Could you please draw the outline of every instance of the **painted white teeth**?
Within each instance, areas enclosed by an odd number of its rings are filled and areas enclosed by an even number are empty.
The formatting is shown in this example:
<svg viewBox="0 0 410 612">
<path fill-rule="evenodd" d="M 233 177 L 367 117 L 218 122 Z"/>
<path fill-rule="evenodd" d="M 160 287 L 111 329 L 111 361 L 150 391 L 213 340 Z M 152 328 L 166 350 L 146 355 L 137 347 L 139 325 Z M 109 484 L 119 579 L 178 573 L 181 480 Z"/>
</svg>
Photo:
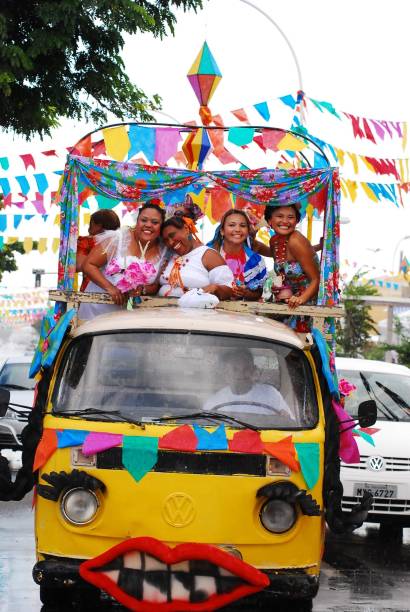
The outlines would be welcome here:
<svg viewBox="0 0 410 612">
<path fill-rule="evenodd" d="M 170 565 L 173 572 L 184 572 L 189 573 L 189 563 L 186 559 L 186 561 L 182 561 L 178 563 Z"/>
<path fill-rule="evenodd" d="M 214 577 L 210 576 L 195 576 L 195 591 L 200 591 L 206 594 L 206 598 L 209 598 L 217 592 L 216 581 Z"/>
<path fill-rule="evenodd" d="M 167 572 L 168 570 L 168 566 L 156 558 L 148 555 L 146 555 L 145 558 L 145 566 L 144 570 L 147 571 L 162 571 Z"/>
<path fill-rule="evenodd" d="M 152 603 L 162 603 L 167 602 L 167 593 L 162 591 L 156 587 L 150 584 L 145 580 L 143 582 L 143 591 L 142 596 L 143 594 L 142 600 Z"/>
<path fill-rule="evenodd" d="M 114 583 L 118 584 L 118 580 L 120 571 L 118 570 L 109 570 L 101 573 L 104 575 L 114 582 Z"/>
<path fill-rule="evenodd" d="M 131 551 L 133 552 L 126 553 L 124 556 L 124 567 L 126 568 L 139 570 L 142 566 L 141 561 L 141 555 L 139 551 Z"/>
<path fill-rule="evenodd" d="M 171 600 L 175 600 L 188 601 L 190 600 L 190 590 L 185 587 L 178 579 L 173 576 L 171 580 Z"/>
<path fill-rule="evenodd" d="M 223 567 L 219 567 L 219 572 L 221 576 L 228 577 L 236 577 L 236 576 L 224 568 Z"/>
</svg>

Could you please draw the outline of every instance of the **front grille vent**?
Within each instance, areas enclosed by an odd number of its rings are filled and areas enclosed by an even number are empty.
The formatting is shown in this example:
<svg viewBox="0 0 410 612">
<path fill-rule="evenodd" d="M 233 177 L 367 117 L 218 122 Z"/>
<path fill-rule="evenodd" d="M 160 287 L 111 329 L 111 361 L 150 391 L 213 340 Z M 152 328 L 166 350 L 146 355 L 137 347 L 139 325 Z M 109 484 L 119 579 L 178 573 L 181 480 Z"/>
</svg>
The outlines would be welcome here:
<svg viewBox="0 0 410 612">
<path fill-rule="evenodd" d="M 372 513 L 401 514 L 405 514 L 410 513 L 410 500 L 396 499 L 381 499 L 375 498 L 371 509 L 369 512 L 370 516 Z M 348 511 L 359 502 L 361 498 L 357 496 L 349 497 L 347 496 L 342 499 L 342 511 Z"/>
<path fill-rule="evenodd" d="M 168 472 L 210 475 L 239 475 L 266 476 L 266 456 L 264 455 L 223 452 L 188 452 L 159 450 L 158 455 L 158 460 L 152 471 L 157 472 Z M 122 448 L 113 448 L 97 454 L 97 469 L 122 469 Z"/>
<path fill-rule="evenodd" d="M 410 471 L 410 457 L 383 457 L 385 461 L 385 471 Z M 367 462 L 370 456 L 365 455 L 361 455 L 360 459 L 360 463 L 354 464 L 346 464 L 342 462 L 341 465 L 345 468 L 356 470 L 364 470 L 368 469 Z M 377 449 L 375 449 L 374 455 L 377 455 Z"/>
</svg>

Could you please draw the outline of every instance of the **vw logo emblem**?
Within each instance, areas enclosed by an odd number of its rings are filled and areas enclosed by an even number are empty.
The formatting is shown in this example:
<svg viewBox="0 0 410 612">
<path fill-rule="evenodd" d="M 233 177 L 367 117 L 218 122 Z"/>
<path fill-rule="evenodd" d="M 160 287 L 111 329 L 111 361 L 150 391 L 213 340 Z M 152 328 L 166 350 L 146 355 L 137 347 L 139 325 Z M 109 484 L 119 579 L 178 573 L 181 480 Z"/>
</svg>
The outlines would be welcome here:
<svg viewBox="0 0 410 612">
<path fill-rule="evenodd" d="M 374 471 L 380 471 L 384 470 L 385 466 L 385 462 L 383 457 L 379 456 L 372 456 L 368 458 L 367 464 L 368 468 Z"/>
<path fill-rule="evenodd" d="M 184 527 L 191 523 L 195 517 L 196 511 L 192 498 L 184 493 L 173 493 L 167 497 L 164 503 L 162 512 L 164 520 L 173 527 Z"/>
</svg>

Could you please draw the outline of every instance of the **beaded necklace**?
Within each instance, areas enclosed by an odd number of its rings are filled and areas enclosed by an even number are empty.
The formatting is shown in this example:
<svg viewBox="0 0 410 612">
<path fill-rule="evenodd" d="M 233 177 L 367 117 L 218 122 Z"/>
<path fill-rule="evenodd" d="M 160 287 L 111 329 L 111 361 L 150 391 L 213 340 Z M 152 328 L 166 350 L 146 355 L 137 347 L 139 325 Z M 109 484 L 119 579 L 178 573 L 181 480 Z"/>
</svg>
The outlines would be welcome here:
<svg viewBox="0 0 410 612">
<path fill-rule="evenodd" d="M 272 238 L 271 245 L 272 246 L 274 259 L 276 264 L 282 264 L 287 261 L 287 252 L 288 236 L 283 236 L 277 235 Z"/>
</svg>

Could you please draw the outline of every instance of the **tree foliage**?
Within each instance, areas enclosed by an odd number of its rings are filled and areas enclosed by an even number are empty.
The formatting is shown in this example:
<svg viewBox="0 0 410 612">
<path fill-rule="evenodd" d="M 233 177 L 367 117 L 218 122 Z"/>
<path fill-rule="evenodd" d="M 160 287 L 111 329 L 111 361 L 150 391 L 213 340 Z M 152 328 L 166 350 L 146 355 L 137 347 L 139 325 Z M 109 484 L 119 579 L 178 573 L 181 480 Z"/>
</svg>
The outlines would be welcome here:
<svg viewBox="0 0 410 612">
<path fill-rule="evenodd" d="M 17 270 L 17 266 L 15 258 L 15 253 L 25 254 L 24 247 L 22 242 L 16 242 L 12 244 L 4 245 L 0 252 L 0 282 L 1 282 L 4 272 L 12 272 Z"/>
<path fill-rule="evenodd" d="M 130 118 L 144 120 L 152 119 L 148 111 L 159 108 L 160 98 L 156 95 L 150 98 L 130 81 L 125 72 L 120 53 L 124 45 L 124 33 L 135 35 L 140 32 L 150 32 L 156 37 L 162 38 L 169 32 L 174 33 L 175 16 L 173 10 L 179 8 L 186 10 L 202 8 L 202 0 L 56 0 L 4 0 L 0 7 L 0 127 L 26 136 L 50 134 L 50 129 L 57 126 L 60 117 L 91 120 L 96 123 L 106 123 L 108 111 L 121 119 Z M 140 58 L 141 63 L 148 58 Z"/>
<path fill-rule="evenodd" d="M 342 322 L 338 322 L 336 335 L 337 349 L 338 354 L 348 357 L 358 357 L 363 355 L 368 347 L 371 336 L 378 332 L 375 326 L 375 322 L 371 315 L 371 307 L 363 302 L 360 298 L 368 296 L 377 295 L 377 289 L 368 282 L 363 280 L 366 271 L 358 271 L 349 282 L 345 284 L 342 295 L 345 312 L 345 316 Z M 348 298 L 359 298 L 353 300 Z"/>
<path fill-rule="evenodd" d="M 387 348 L 396 352 L 398 356 L 398 362 L 403 365 L 410 367 L 410 334 L 398 317 L 395 317 L 395 332 L 398 338 L 398 344 L 393 345 L 389 345 Z"/>
</svg>

